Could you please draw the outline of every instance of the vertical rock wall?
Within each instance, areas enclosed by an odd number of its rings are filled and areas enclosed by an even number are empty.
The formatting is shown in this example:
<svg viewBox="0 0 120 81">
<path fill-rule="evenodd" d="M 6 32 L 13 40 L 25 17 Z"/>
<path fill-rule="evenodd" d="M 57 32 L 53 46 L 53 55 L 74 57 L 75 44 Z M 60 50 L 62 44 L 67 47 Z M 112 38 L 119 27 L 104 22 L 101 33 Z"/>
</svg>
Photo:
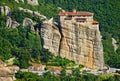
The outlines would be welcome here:
<svg viewBox="0 0 120 81">
<path fill-rule="evenodd" d="M 42 23 L 41 32 L 41 36 L 42 40 L 43 48 L 49 49 L 49 51 L 56 55 L 60 54 L 59 53 L 59 49 L 61 36 L 57 27 L 58 26 L 56 26 L 52 24 L 46 23 Z"/>
<path fill-rule="evenodd" d="M 78 64 L 82 64 L 87 67 L 93 69 L 97 70 L 102 69 L 103 69 L 104 65 L 103 50 L 102 42 L 101 41 L 101 37 L 98 25 L 94 25 L 94 27 L 92 24 L 88 26 L 83 25 L 78 23 L 67 23 L 63 22 L 65 23 L 60 24 L 60 30 L 58 30 L 58 27 L 53 24 L 45 23 L 42 24 L 41 31 L 41 36 L 42 40 L 43 48 L 50 49 L 48 50 L 56 55 L 59 55 L 66 58 L 74 61 Z"/>
<path fill-rule="evenodd" d="M 71 60 L 74 60 L 76 63 L 81 64 L 82 64 L 87 67 L 93 69 L 103 69 L 104 64 L 103 53 L 103 48 L 102 46 L 100 33 L 98 29 L 96 28 L 97 29 L 92 28 L 92 25 L 87 27 L 88 26 L 84 26 L 80 24 L 74 23 L 64 23 L 61 27 L 62 35 L 63 35 L 60 48 L 60 55 L 63 57 L 67 58 Z"/>
</svg>

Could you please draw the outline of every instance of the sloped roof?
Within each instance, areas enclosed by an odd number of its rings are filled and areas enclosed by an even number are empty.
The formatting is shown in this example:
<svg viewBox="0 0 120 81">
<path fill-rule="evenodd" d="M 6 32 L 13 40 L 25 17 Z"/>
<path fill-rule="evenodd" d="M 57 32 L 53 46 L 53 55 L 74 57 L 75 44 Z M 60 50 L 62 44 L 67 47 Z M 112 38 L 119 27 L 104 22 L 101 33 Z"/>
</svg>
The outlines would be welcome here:
<svg viewBox="0 0 120 81">
<path fill-rule="evenodd" d="M 73 16 L 93 16 L 94 14 L 94 13 L 83 11 L 79 11 L 81 12 L 61 12 L 57 15 L 62 16 L 68 15 Z"/>
<path fill-rule="evenodd" d="M 92 24 L 95 25 L 95 24 L 99 24 L 99 22 L 95 20 L 93 20 Z"/>
</svg>

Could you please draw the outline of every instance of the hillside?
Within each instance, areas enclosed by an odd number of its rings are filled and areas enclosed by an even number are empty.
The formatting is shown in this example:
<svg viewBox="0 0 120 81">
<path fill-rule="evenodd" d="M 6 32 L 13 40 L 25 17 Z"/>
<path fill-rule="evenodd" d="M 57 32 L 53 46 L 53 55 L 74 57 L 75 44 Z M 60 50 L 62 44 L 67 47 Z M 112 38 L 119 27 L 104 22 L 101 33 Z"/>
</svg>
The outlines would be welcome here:
<svg viewBox="0 0 120 81">
<path fill-rule="evenodd" d="M 38 1 L 45 2 L 45 4 L 52 4 L 56 6 L 62 7 L 63 9 L 71 11 L 74 7 L 75 8 L 79 11 L 87 11 L 94 12 L 95 14 L 95 19 L 99 21 L 100 25 L 100 28 L 103 38 L 104 53 L 105 59 L 106 64 L 107 64 L 113 67 L 118 67 L 119 69 L 119 65 L 120 61 L 119 62 L 120 54 L 120 43 L 119 45 L 120 39 L 120 14 L 119 16 L 120 12 L 120 1 L 118 0 L 112 0 L 114 1 L 106 0 L 107 1 L 101 0 L 64 0 L 66 1 L 62 0 L 51 0 L 53 1 L 49 0 L 50 1 L 46 0 L 40 0 Z M 111 42 L 112 42 L 112 37 L 116 39 L 117 40 L 117 44 L 119 47 L 115 53 L 114 50 L 113 46 Z"/>
<path fill-rule="evenodd" d="M 4 7 L 7 6 L 10 8 L 10 12 L 9 17 L 10 15 L 11 19 L 6 16 L 5 13 L 0 13 L 0 59 L 1 59 L 5 62 L 9 59 L 15 57 L 14 61 L 12 63 L 8 63 L 8 65 L 12 65 L 13 64 L 17 65 L 21 68 L 28 68 L 30 65 L 29 61 L 30 62 L 40 63 L 45 64 L 49 66 L 50 65 L 60 66 L 65 69 L 66 67 L 70 66 L 75 66 L 76 64 L 72 61 L 64 58 L 53 56 L 53 54 L 47 50 L 42 48 L 42 46 L 40 32 L 41 25 L 43 20 L 50 20 L 48 19 L 53 18 L 55 24 L 58 25 L 56 22 L 58 21 L 57 16 L 58 14 L 61 10 L 61 8 L 67 11 L 72 11 L 73 7 L 79 11 L 87 11 L 92 12 L 96 15 L 94 15 L 94 19 L 99 21 L 100 25 L 100 31 L 102 35 L 102 41 L 103 45 L 104 53 L 105 64 L 111 67 L 119 68 L 120 66 L 120 43 L 119 45 L 120 39 L 120 1 L 118 0 L 117 1 L 113 0 L 114 1 L 106 0 L 107 1 L 99 0 L 56 0 L 38 0 L 39 5 L 32 5 L 27 3 L 27 0 L 23 0 L 25 1 L 23 3 L 22 0 L 17 0 L 20 2 L 19 3 L 14 0 L 1 0 L 0 2 L 0 6 Z M 27 76 L 28 80 L 34 81 L 35 80 L 36 81 L 35 77 L 39 77 L 36 79 L 40 80 L 44 80 L 42 79 L 46 78 L 45 81 L 49 81 L 52 76 L 51 81 L 55 80 L 56 81 L 66 81 L 70 78 L 70 81 L 76 81 L 80 80 L 87 81 L 97 81 L 95 80 L 101 81 L 105 80 L 114 81 L 120 79 L 117 75 L 111 76 L 95 76 L 85 72 L 85 75 L 81 75 L 78 69 L 82 66 L 80 65 L 79 64 L 80 67 L 76 69 L 72 69 L 73 73 L 72 75 L 71 73 L 71 77 L 67 76 L 64 75 L 64 70 L 62 76 L 61 74 L 61 78 L 54 75 L 52 75 L 48 72 L 49 73 L 44 75 L 46 76 L 40 76 L 40 77 L 36 75 L 32 76 L 30 76 L 34 74 L 24 73 L 18 72 L 17 76 L 18 80 L 19 81 L 21 80 L 21 76 L 25 81 L 27 81 L 26 78 Z M 115 45 L 117 45 L 118 49 L 114 50 L 113 39 L 114 38 Z M 9 24 L 9 20 L 8 21 L 8 25 L 6 25 L 6 19 L 10 19 L 11 25 Z M 24 22 L 26 18 L 26 22 L 24 24 Z M 20 10 L 20 9 L 24 9 L 25 10 Z M 21 75 L 24 74 L 24 76 Z"/>
<path fill-rule="evenodd" d="M 24 4 L 23 2 L 17 3 L 13 0 L 1 0 L 0 5 L 8 5 L 12 10 L 14 12 L 19 8 L 17 7 L 22 7 L 26 9 L 30 9 L 36 11 L 37 11 L 43 14 L 49 18 L 54 17 L 56 21 L 57 15 L 59 11 L 57 8 L 58 7 L 60 7 L 66 10 L 72 10 L 74 8 L 78 9 L 76 10 L 89 11 L 93 12 L 97 15 L 95 15 L 95 19 L 99 21 L 100 23 L 100 28 L 103 38 L 104 53 L 105 59 L 106 64 L 107 64 L 113 67 L 119 67 L 120 60 L 119 62 L 120 54 L 119 56 L 120 50 L 120 46 L 115 53 L 112 43 L 112 37 L 116 39 L 117 43 L 118 47 L 119 46 L 120 36 L 119 30 L 120 22 L 119 18 L 120 19 L 119 13 L 120 7 L 119 8 L 120 1 L 112 1 L 106 0 L 108 1 L 96 0 L 92 1 L 86 0 L 87 1 L 73 0 L 72 1 L 66 0 L 67 1 L 60 0 L 56 1 L 54 0 L 50 1 L 42 0 L 37 1 L 41 4 L 38 6 L 32 6 L 28 4 L 26 4 L 26 0 Z M 16 13 L 16 16 L 19 16 L 19 14 L 17 15 Z M 16 21 L 17 19 L 19 17 L 16 17 Z M 67 4 L 69 5 L 66 5 Z M 45 6 L 47 7 L 44 7 Z"/>
</svg>

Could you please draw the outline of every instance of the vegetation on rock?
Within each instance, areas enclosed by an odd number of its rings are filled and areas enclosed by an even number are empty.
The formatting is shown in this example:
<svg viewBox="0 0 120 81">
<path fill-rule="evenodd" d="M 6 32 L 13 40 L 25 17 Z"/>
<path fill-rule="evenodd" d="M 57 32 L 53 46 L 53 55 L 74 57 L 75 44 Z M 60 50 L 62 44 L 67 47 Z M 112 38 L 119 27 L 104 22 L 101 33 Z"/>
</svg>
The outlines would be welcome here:
<svg viewBox="0 0 120 81">
<path fill-rule="evenodd" d="M 119 0 L 115 1 L 105 0 L 78 0 L 39 0 L 39 6 L 32 6 L 28 4 L 26 4 L 26 0 L 25 1 L 25 3 L 19 2 L 21 3 L 17 3 L 13 0 L 1 0 L 0 2 L 0 6 L 4 6 L 6 5 L 10 7 L 11 9 L 11 16 L 12 18 L 20 23 L 22 23 L 24 18 L 27 17 L 31 18 L 33 21 L 37 23 L 36 27 L 40 29 L 40 25 L 41 21 L 39 17 L 31 15 L 31 14 L 23 12 L 18 10 L 18 7 L 22 7 L 26 9 L 31 9 L 29 10 L 37 11 L 43 14 L 49 18 L 53 17 L 57 22 L 57 15 L 59 11 L 57 7 L 60 7 L 64 9 L 69 11 L 75 8 L 80 11 L 88 11 L 93 12 L 96 14 L 94 18 L 100 22 L 100 30 L 102 34 L 103 43 L 105 60 L 106 64 L 112 67 L 116 67 L 119 68 L 120 66 L 120 43 L 119 45 L 120 39 L 120 12 L 120 2 Z M 50 52 L 47 51 L 42 49 L 41 41 L 39 35 L 35 33 L 30 31 L 30 27 L 24 27 L 21 25 L 17 28 L 11 29 L 13 28 L 7 28 L 6 25 L 6 16 L 2 15 L 1 17 L 0 15 L 0 59 L 5 60 L 3 61 L 7 60 L 12 57 L 16 57 L 14 61 L 14 64 L 18 65 L 22 68 L 26 68 L 29 67 L 29 61 L 40 62 L 50 65 L 62 66 L 63 67 L 65 66 L 74 64 L 74 62 L 65 59 L 60 57 L 56 57 L 52 56 Z M 17 72 L 19 73 L 15 76 L 18 78 L 16 81 L 51 81 L 77 81 L 81 81 L 79 80 L 86 81 L 119 81 L 120 79 L 117 75 L 113 76 L 106 77 L 105 75 L 103 76 L 95 76 L 90 74 L 84 75 L 78 74 L 78 70 L 74 70 L 72 75 L 70 76 L 65 76 L 65 71 L 62 72 L 62 76 L 61 78 L 57 76 L 47 73 L 46 76 L 39 76 L 35 74 L 29 73 Z M 119 48 L 118 48 L 116 52 L 115 53 L 112 44 L 112 37 L 113 37 L 117 40 Z M 49 64 L 49 62 L 54 62 L 51 64 Z"/>
</svg>

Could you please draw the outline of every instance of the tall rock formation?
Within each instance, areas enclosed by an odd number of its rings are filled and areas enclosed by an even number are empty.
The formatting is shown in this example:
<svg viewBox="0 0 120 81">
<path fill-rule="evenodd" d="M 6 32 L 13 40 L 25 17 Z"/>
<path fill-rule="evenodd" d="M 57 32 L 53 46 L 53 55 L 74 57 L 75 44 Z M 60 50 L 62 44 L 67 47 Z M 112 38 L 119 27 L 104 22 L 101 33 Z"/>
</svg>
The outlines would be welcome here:
<svg viewBox="0 0 120 81">
<path fill-rule="evenodd" d="M 48 20 L 46 20 L 42 23 L 41 28 L 41 36 L 42 40 L 43 48 L 49 49 L 49 51 L 53 53 L 57 56 L 59 53 L 59 49 L 61 36 L 59 31 L 58 27 Z"/>
<path fill-rule="evenodd" d="M 72 12 L 62 12 L 58 14 L 58 19 L 59 23 L 58 27 L 54 26 L 53 22 L 51 25 L 47 22 L 48 23 L 43 23 L 41 30 L 41 37 L 43 41 L 43 48 L 49 49 L 49 51 L 50 51 L 56 55 L 61 55 L 59 56 L 64 57 L 66 58 L 74 61 L 78 64 L 81 64 L 85 66 L 86 67 L 96 70 L 100 70 L 104 69 L 104 65 L 103 50 L 101 39 L 101 37 L 99 29 L 99 24 L 98 22 L 93 20 L 93 15 L 95 14 L 88 12 L 76 12 L 75 10 Z M 59 31 L 58 29 L 59 27 Z"/>
</svg>

